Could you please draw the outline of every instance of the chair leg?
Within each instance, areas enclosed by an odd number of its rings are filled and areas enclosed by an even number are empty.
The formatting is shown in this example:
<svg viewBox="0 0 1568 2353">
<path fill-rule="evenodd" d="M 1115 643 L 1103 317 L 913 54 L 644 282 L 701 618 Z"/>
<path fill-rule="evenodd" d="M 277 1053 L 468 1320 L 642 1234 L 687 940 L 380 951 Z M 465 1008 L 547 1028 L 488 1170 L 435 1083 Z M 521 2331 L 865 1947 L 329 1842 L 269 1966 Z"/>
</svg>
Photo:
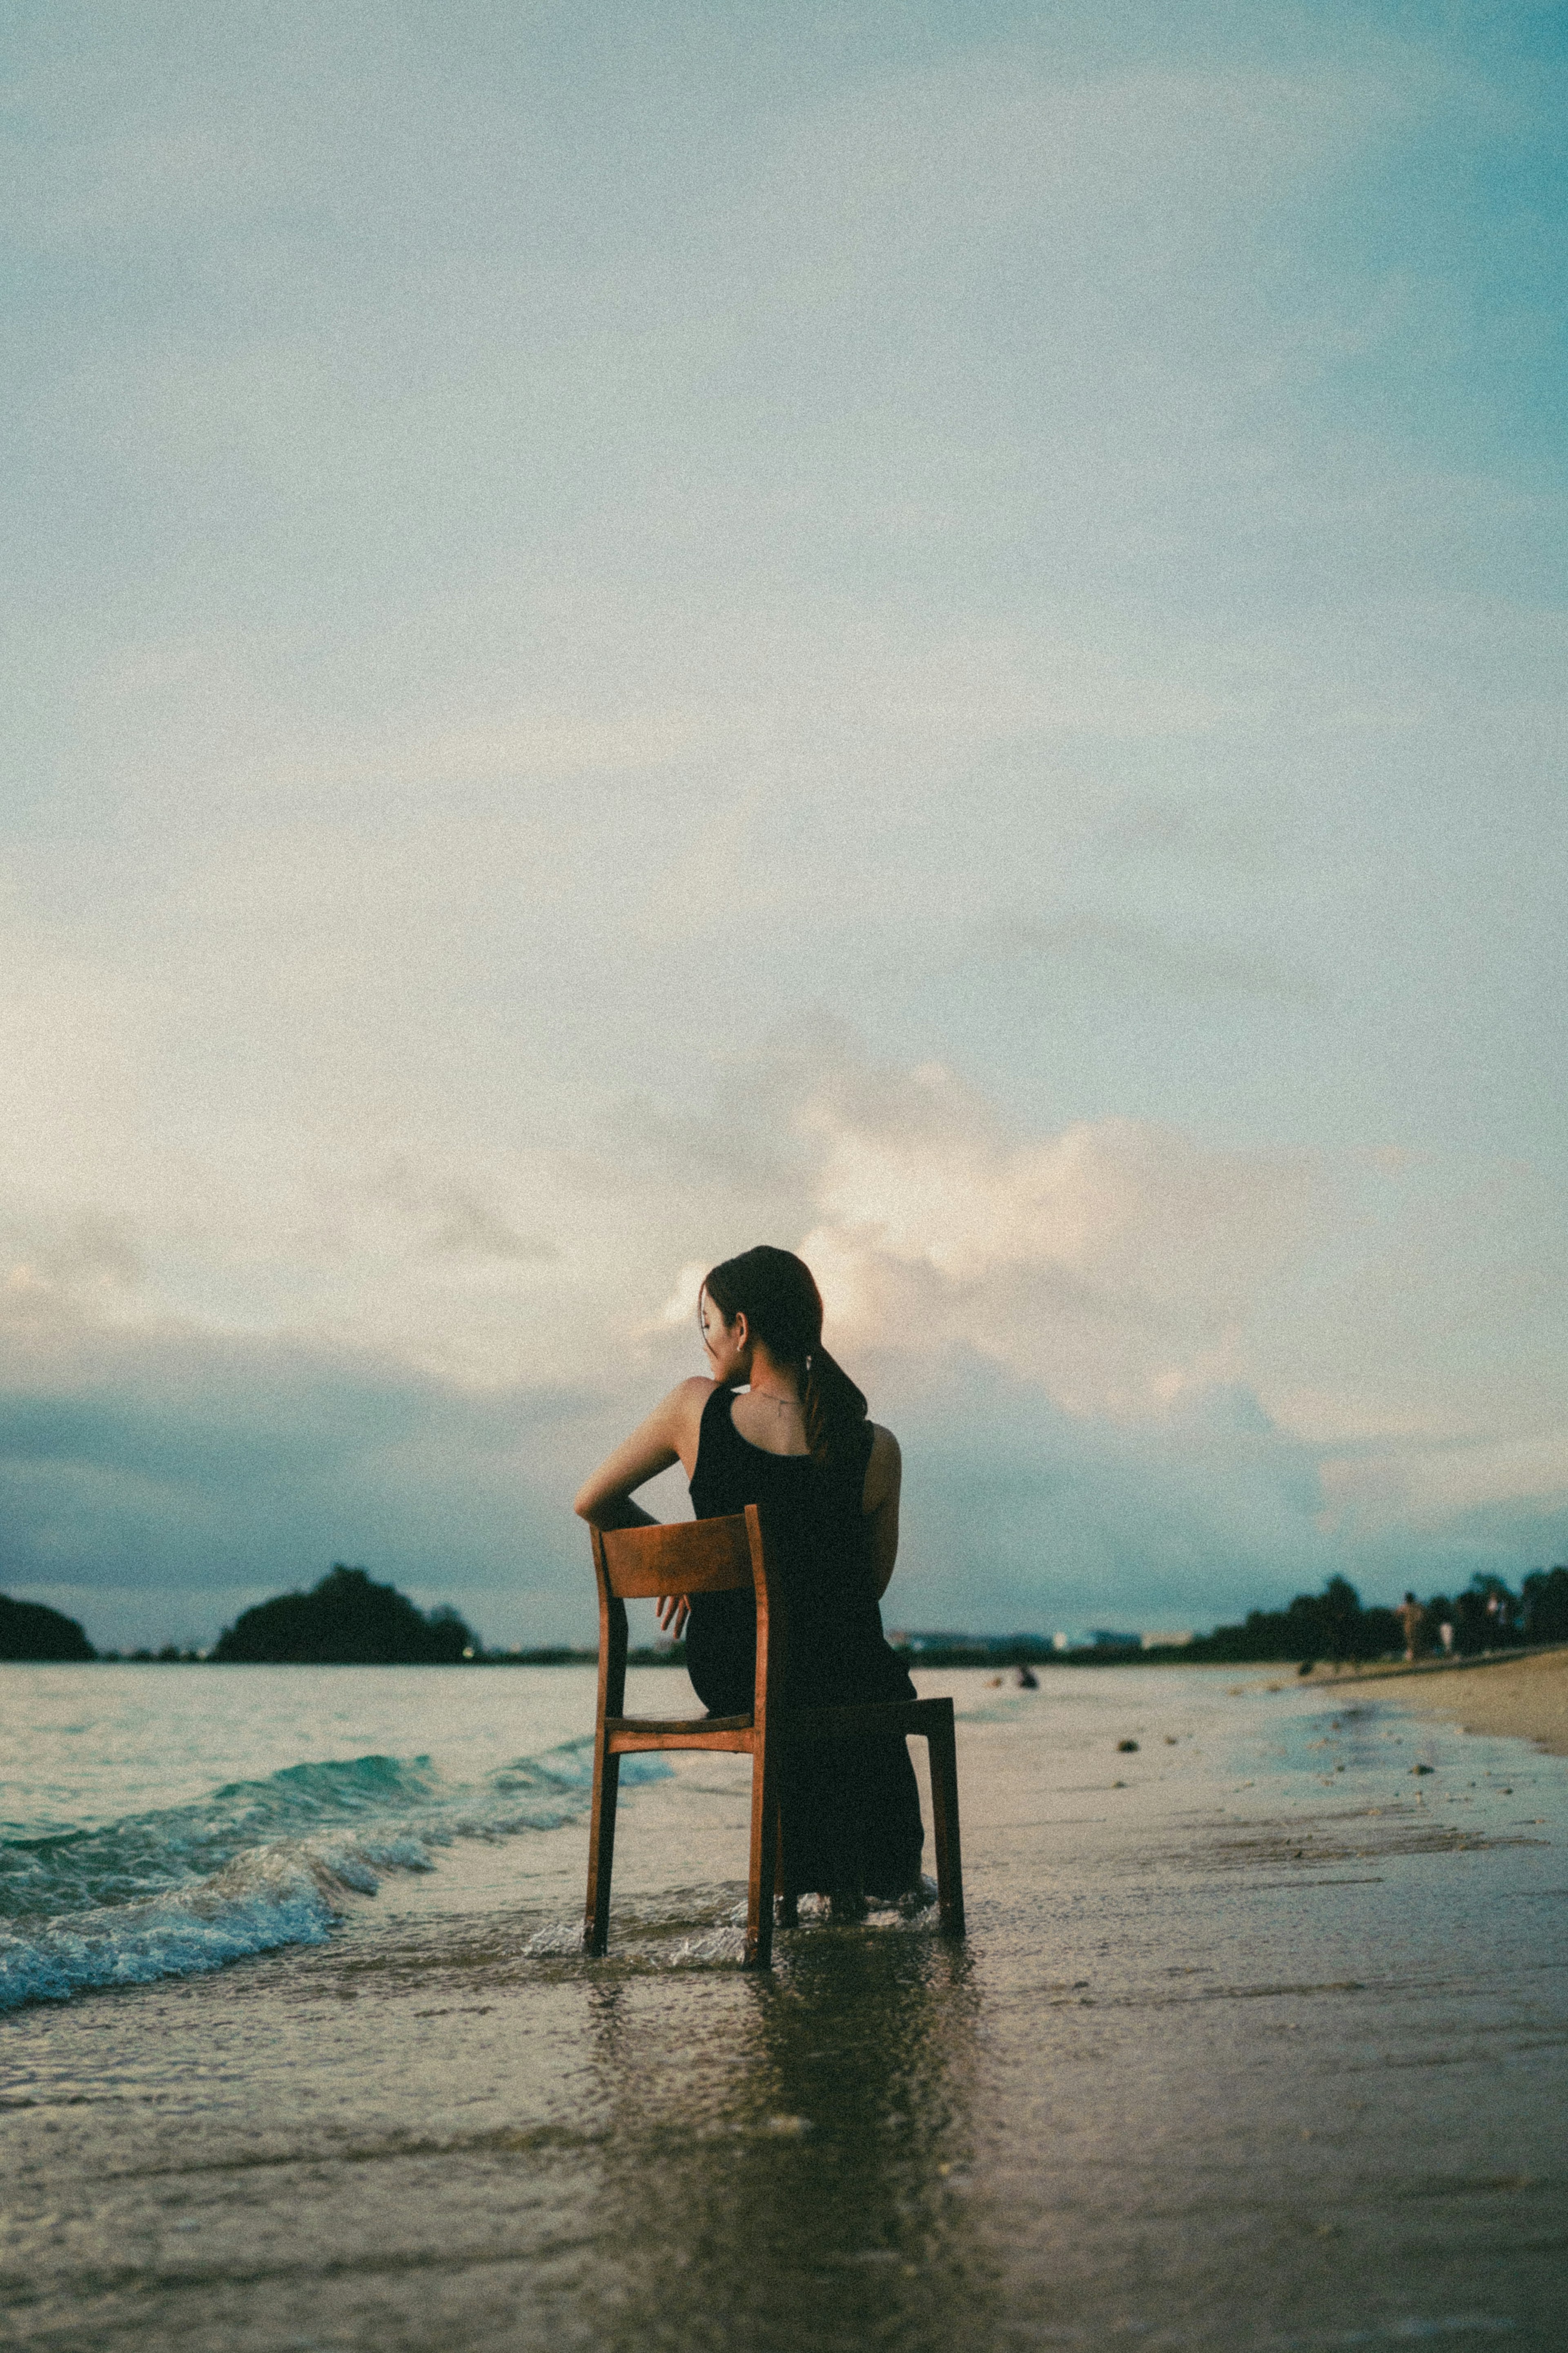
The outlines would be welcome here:
<svg viewBox="0 0 1568 2353">
<path fill-rule="evenodd" d="M 961 1852 L 955 1740 L 952 1720 L 928 1734 L 928 1753 L 930 1764 L 941 1926 L 945 1933 L 962 1936 L 965 1931 Z"/>
<path fill-rule="evenodd" d="M 584 1941 L 586 1954 L 600 1957 L 606 1951 L 620 1757 L 601 1749 L 596 1755 L 591 1814 L 590 1844 Z"/>
<path fill-rule="evenodd" d="M 773 1895 L 779 1852 L 776 1774 L 771 1747 L 765 1741 L 753 1754 L 750 1866 L 747 1918 L 743 1968 L 764 1968 L 771 1965 L 773 1922 Z"/>
<path fill-rule="evenodd" d="M 784 1844 L 781 1806 L 778 1811 L 776 1836 L 776 1862 L 774 1885 L 778 1902 L 778 1922 L 783 1927 L 793 1928 L 798 1925 L 798 1893 L 789 1885 L 785 1865 Z"/>
</svg>

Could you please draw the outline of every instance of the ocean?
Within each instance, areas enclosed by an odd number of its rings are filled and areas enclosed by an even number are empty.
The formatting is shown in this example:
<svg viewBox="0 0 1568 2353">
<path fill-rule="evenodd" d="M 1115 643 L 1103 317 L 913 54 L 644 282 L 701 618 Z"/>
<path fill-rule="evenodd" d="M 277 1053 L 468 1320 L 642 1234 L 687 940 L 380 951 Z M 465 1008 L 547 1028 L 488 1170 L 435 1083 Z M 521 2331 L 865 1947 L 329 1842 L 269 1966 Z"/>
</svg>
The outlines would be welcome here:
<svg viewBox="0 0 1568 2353">
<path fill-rule="evenodd" d="M 609 1955 L 580 1952 L 593 1676 L 585 1670 L 287 1670 L 105 1665 L 0 1669 L 5 1788 L 0 1834 L 0 2337 L 41 2353 L 512 2353 L 535 2347 L 618 2353 L 951 2352 L 1268 2353 L 1426 2343 L 1557 2353 L 1568 2274 L 1568 1762 L 1402 1715 L 1387 1686 L 1332 1692 L 1235 1669 L 1046 1669 L 1034 1694 L 971 1671 L 917 1678 L 957 1701 L 969 1936 L 944 1939 L 932 1910 L 781 1932 L 771 1974 L 740 1971 L 748 1770 L 731 1757 L 657 1760 L 623 1799 Z M 646 1672 L 633 1705 L 684 1705 L 679 1672 Z"/>
<path fill-rule="evenodd" d="M 0 2008 L 203 1971 L 280 1946 L 321 1943 L 342 1920 L 352 1898 L 374 1894 L 387 1873 L 424 1873 L 458 1840 L 494 1841 L 555 1828 L 584 1815 L 591 1784 L 592 1686 L 584 1730 L 584 1676 L 554 1670 L 228 1668 L 110 1664 L 0 1668 Z M 652 1758 L 630 1762 L 630 1785 L 669 1769 Z"/>
</svg>

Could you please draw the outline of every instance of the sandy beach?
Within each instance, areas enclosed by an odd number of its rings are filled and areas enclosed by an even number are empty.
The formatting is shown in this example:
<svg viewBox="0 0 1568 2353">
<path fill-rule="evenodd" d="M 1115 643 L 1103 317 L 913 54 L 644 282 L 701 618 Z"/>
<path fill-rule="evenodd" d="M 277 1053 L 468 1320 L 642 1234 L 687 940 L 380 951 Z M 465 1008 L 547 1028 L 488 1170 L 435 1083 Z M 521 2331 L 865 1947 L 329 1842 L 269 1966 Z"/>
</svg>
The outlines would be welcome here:
<svg viewBox="0 0 1568 2353">
<path fill-rule="evenodd" d="M 1568 2229 L 1560 2126 L 1568 2084 L 1568 1978 L 1562 1962 L 1568 1769 L 1555 1758 L 1406 1715 L 1404 1691 L 1274 1689 L 1200 1670 L 1055 1671 L 1030 1694 L 963 1674 L 924 1679 L 958 1695 L 971 1936 L 948 1943 L 930 1915 L 784 1933 L 771 1978 L 738 1971 L 745 1774 L 702 1757 L 626 1800 L 610 1956 L 591 1965 L 579 1953 L 583 1824 L 455 1842 L 434 1873 L 385 1879 L 323 1945 L 264 1954 L 212 1974 L 25 2009 L 0 2021 L 0 2143 L 6 2181 L 0 2295 L 9 2342 L 65 2353 L 299 2353 L 310 2348 L 1194 2348 L 1247 2353 L 1410 2341 L 1556 2348 Z"/>
<path fill-rule="evenodd" d="M 1472 1733 L 1526 1740 L 1555 1757 L 1568 1756 L 1568 1649 L 1558 1649 L 1524 1658 L 1424 1662 L 1414 1668 L 1372 1669 L 1353 1677 L 1320 1674 L 1313 1682 L 1343 1690 L 1361 1683 L 1385 1684 L 1384 1696 L 1402 1708 L 1446 1718 Z"/>
<path fill-rule="evenodd" d="M 1400 1686 L 1398 1704 L 1416 1711 L 1444 1716 L 1473 1733 L 1525 1739 L 1552 1756 L 1568 1757 L 1568 1651 L 1559 1651 L 1518 1662 L 1491 1662 L 1471 1670 L 1446 1668 L 1432 1675 L 1406 1678 Z"/>
</svg>

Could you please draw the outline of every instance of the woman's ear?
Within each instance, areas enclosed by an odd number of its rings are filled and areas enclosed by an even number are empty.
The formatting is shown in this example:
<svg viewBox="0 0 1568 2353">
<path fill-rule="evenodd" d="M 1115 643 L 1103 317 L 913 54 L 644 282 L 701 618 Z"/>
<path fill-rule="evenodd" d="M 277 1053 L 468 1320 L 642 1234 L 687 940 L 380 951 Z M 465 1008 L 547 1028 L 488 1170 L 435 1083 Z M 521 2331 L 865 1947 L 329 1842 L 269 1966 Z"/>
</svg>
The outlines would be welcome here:
<svg viewBox="0 0 1568 2353">
<path fill-rule="evenodd" d="M 749 1346 L 749 1329 L 748 1321 L 743 1311 L 739 1311 L 728 1327 L 729 1333 L 738 1352 L 742 1352 Z"/>
</svg>

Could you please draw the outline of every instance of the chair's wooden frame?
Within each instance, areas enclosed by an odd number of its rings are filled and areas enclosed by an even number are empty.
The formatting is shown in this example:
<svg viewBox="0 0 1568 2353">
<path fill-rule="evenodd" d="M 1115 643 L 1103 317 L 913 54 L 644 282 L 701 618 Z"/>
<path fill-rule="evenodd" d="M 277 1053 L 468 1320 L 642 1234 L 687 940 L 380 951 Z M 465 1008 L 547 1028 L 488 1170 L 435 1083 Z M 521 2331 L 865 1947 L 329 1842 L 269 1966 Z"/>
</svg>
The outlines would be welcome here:
<svg viewBox="0 0 1568 2353">
<path fill-rule="evenodd" d="M 771 1962 L 775 1888 L 785 1926 L 795 1925 L 797 1891 L 791 1886 L 779 1831 L 778 1757 L 786 1744 L 892 1734 L 916 1735 L 928 1740 L 941 1926 L 949 1934 L 963 1936 L 964 1924 L 952 1703 L 947 1698 L 831 1707 L 784 1708 L 777 1696 L 787 1627 L 769 1587 L 762 1524 L 756 1505 L 738 1515 L 591 1534 L 600 1609 L 599 1668 L 584 1946 L 593 1957 L 606 1950 L 620 1757 L 630 1753 L 673 1750 L 720 1750 L 750 1754 L 752 1759 L 750 1868 L 743 1967 L 764 1968 Z M 756 1603 L 756 1664 L 753 1707 L 749 1715 L 695 1718 L 637 1718 L 624 1715 L 628 1599 L 721 1592 L 752 1586 Z"/>
</svg>

